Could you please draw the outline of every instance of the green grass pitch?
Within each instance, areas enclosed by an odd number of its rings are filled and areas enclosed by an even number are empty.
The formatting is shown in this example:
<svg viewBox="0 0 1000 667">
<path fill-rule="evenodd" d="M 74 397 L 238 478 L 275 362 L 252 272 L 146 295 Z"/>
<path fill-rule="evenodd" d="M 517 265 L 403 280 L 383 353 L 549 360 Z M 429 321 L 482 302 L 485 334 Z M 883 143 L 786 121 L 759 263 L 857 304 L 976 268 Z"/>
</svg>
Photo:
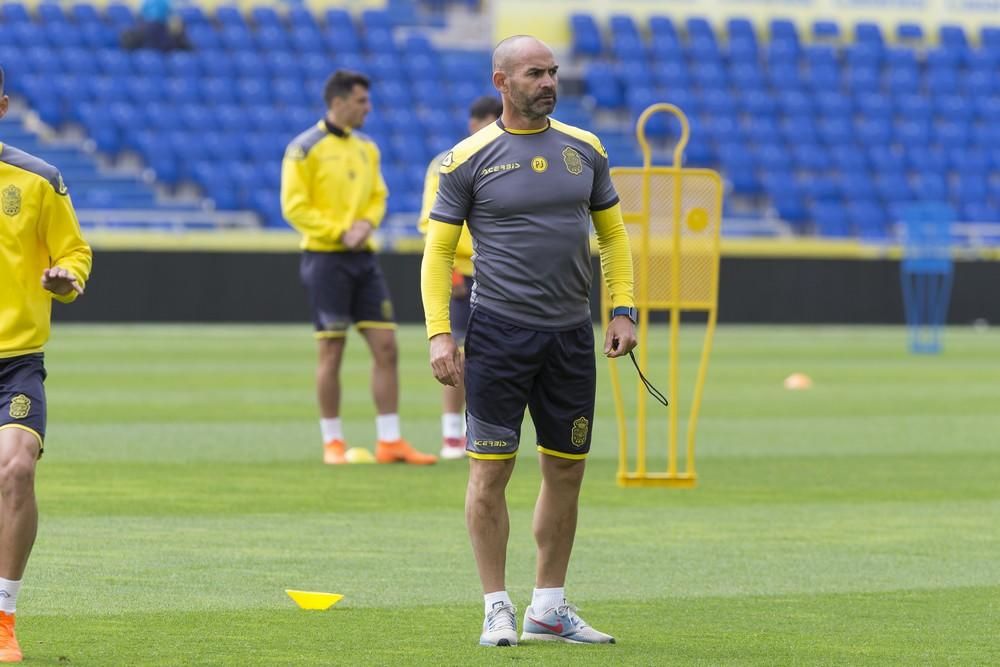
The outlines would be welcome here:
<svg viewBox="0 0 1000 667">
<path fill-rule="evenodd" d="M 606 361 L 600 360 L 598 411 L 568 589 L 587 621 L 619 638 L 616 646 L 529 645 L 493 650 L 477 646 L 483 605 L 462 517 L 466 464 L 447 461 L 431 468 L 322 465 L 313 392 L 314 344 L 307 326 L 71 326 L 57 326 L 48 349 L 49 435 L 38 477 L 41 528 L 19 603 L 19 633 L 29 665 L 409 665 L 529 664 L 716 665 L 1000 664 L 1000 333 L 951 329 L 940 357 L 910 357 L 902 328 L 720 327 L 709 373 L 698 440 L 699 485 L 695 490 L 620 489 L 615 485 L 616 449 Z M 409 326 L 400 331 L 403 434 L 426 451 L 439 445 L 439 391 L 429 372 L 421 329 Z M 525 447 L 509 489 L 512 530 L 507 588 L 521 611 L 530 599 L 534 564 L 530 519 L 539 479 L 534 448 Z M 351 444 L 371 446 L 374 436 L 367 353 L 352 333 L 344 372 L 346 433 Z M 283 592 L 286 587 L 342 593 L 346 599 L 328 612 L 299 611 Z M 784 391 L 781 379 L 793 372 L 808 373 L 816 385 L 804 393 Z M 686 374 L 697 349 L 696 332 L 684 331 Z M 661 351 L 651 379 L 666 390 Z M 622 363 L 631 404 L 635 371 Z"/>
</svg>

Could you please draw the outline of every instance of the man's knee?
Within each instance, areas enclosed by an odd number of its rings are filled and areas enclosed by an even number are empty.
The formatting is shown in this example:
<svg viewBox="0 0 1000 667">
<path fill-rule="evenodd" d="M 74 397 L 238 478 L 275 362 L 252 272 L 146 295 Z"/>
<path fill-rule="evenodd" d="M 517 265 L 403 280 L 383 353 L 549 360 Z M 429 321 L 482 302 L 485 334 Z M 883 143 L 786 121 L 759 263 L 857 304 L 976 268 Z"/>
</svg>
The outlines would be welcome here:
<svg viewBox="0 0 1000 667">
<path fill-rule="evenodd" d="M 468 483 L 469 489 L 477 493 L 490 494 L 503 493 L 510 478 L 515 461 L 515 458 L 500 460 L 488 460 L 470 459 L 470 471 Z"/>
<path fill-rule="evenodd" d="M 10 437 L 4 437 L 0 449 L 0 491 L 4 496 L 15 495 L 21 495 L 32 492 L 34 487 L 35 470 L 40 447 L 36 437 L 32 434 L 23 431 Z M 10 430 L 15 429 L 4 429 L 1 433 Z"/>
<path fill-rule="evenodd" d="M 542 472 L 544 481 L 549 484 L 578 486 L 582 483 L 585 467 L 585 459 L 570 459 L 542 454 Z"/>
<path fill-rule="evenodd" d="M 381 366 L 396 366 L 398 362 L 398 346 L 395 336 L 392 332 L 388 332 L 388 334 L 379 336 L 372 341 L 371 349 L 376 363 Z"/>
</svg>

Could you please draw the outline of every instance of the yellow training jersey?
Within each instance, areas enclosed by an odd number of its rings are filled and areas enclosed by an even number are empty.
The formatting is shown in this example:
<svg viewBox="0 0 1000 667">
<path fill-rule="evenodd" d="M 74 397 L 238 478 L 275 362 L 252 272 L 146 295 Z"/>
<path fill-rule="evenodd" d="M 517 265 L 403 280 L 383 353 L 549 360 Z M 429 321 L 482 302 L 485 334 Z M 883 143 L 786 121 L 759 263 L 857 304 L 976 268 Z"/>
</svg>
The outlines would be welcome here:
<svg viewBox="0 0 1000 667">
<path fill-rule="evenodd" d="M 434 158 L 426 171 L 423 195 L 422 208 L 418 222 L 418 230 L 426 236 L 428 229 L 429 216 L 437 195 L 441 162 L 450 151 L 445 151 Z M 455 251 L 454 268 L 465 276 L 473 276 L 473 247 L 472 238 L 467 225 L 463 225 L 460 237 Z"/>
<path fill-rule="evenodd" d="M 347 251 L 340 238 L 357 220 L 366 220 L 377 228 L 385 214 L 388 191 L 380 171 L 380 153 L 374 142 L 362 133 L 343 130 L 323 120 L 297 137 L 287 147 L 282 166 L 281 201 L 283 216 L 297 230 L 303 234 L 301 248 L 314 251 Z M 373 243 L 369 238 L 368 249 L 374 250 Z"/>
<path fill-rule="evenodd" d="M 45 162 L 13 147 L 0 144 L 0 359 L 41 351 L 49 336 L 52 297 L 67 303 L 76 299 L 76 291 L 64 296 L 55 295 L 41 287 L 42 270 L 53 267 L 64 268 L 74 275 L 82 286 L 89 276 L 92 262 L 91 250 L 82 237 L 69 194 L 57 169 Z"/>
</svg>

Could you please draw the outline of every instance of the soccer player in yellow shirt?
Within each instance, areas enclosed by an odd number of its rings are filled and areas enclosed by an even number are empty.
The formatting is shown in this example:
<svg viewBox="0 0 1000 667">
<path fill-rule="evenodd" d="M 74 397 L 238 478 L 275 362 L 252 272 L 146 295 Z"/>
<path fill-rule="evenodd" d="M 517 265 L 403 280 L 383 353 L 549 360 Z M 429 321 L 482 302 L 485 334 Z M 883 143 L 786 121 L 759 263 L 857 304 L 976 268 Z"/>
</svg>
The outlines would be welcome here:
<svg viewBox="0 0 1000 667">
<path fill-rule="evenodd" d="M 413 464 L 434 464 L 438 458 L 415 449 L 401 437 L 398 413 L 398 352 L 392 302 L 375 254 L 371 234 L 384 217 L 388 193 L 380 169 L 380 154 L 375 142 L 357 130 L 371 109 L 368 78 L 355 72 L 340 69 L 329 78 L 323 92 L 328 111 L 323 119 L 289 143 L 282 165 L 281 202 L 284 218 L 303 235 L 300 273 L 312 305 L 319 350 L 317 388 L 325 463 L 337 464 L 349 462 L 340 417 L 341 388 L 339 374 L 349 326 L 353 323 L 366 340 L 374 358 L 372 389 L 377 412 L 376 421 L 377 439 L 375 457 L 380 463 L 403 462 Z"/>
<path fill-rule="evenodd" d="M 43 450 L 46 421 L 43 347 L 49 336 L 52 298 L 68 304 L 82 294 L 93 262 L 91 250 L 83 239 L 68 191 L 57 168 L 14 147 L 0 143 L 0 340 L 0 662 L 20 662 L 23 656 L 14 632 L 17 595 L 37 531 L 38 514 L 34 491 L 35 468 Z M 3 93 L 4 77 L 0 68 L 0 119 L 8 112 L 8 97 Z"/>
<path fill-rule="evenodd" d="M 455 251 L 450 310 L 452 336 L 458 345 L 463 344 L 471 306 L 470 302 L 473 282 L 473 249 L 472 238 L 464 225 Z M 466 455 L 464 420 L 462 413 L 464 406 L 464 384 L 460 381 L 458 386 L 443 386 L 442 445 L 440 456 L 444 459 L 464 459 Z M 494 96 L 483 96 L 476 99 L 469 107 L 468 129 L 470 136 L 497 120 L 502 112 L 502 102 Z M 441 161 L 448 155 L 446 150 L 432 160 L 426 173 L 421 214 L 418 223 L 418 230 L 426 235 L 430 213 L 437 194 Z"/>
</svg>

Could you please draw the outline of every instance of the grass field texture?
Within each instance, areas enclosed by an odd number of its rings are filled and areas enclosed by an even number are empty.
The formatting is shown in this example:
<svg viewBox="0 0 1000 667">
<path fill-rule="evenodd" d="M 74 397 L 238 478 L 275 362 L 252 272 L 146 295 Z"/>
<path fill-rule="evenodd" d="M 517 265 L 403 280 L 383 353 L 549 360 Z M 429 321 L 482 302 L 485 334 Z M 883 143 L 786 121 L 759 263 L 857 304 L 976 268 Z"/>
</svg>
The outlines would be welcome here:
<svg viewBox="0 0 1000 667">
<path fill-rule="evenodd" d="M 903 328 L 803 328 L 719 327 L 708 379 L 698 438 L 699 485 L 695 490 L 621 489 L 615 485 L 616 442 L 606 363 L 600 360 L 598 410 L 568 591 L 589 623 L 619 638 L 616 646 L 523 645 L 506 650 L 477 647 L 483 605 L 462 515 L 466 464 L 452 461 L 421 469 L 398 466 L 322 466 L 313 390 L 314 344 L 307 326 L 60 326 L 48 348 L 49 434 L 37 479 L 42 524 L 18 607 L 18 628 L 28 665 L 355 665 L 586 664 L 659 665 L 1000 664 L 1000 332 L 951 329 L 940 357 L 909 356 Z M 400 331 L 403 434 L 425 451 L 439 448 L 439 391 L 428 369 L 422 330 L 410 326 Z M 530 599 L 535 558 L 529 522 L 540 479 L 533 448 L 523 448 L 508 494 L 511 513 L 508 589 L 521 612 Z M 352 334 L 344 372 L 346 433 L 351 445 L 371 446 L 374 436 L 368 357 L 360 338 Z M 342 593 L 346 599 L 327 612 L 299 611 L 283 592 L 286 587 Z M 793 372 L 807 372 L 816 384 L 809 392 L 786 392 L 781 379 Z M 658 342 L 650 370 L 654 383 L 666 390 L 665 348 Z M 698 342 L 695 331 L 684 331 L 685 377 L 690 377 Z M 634 370 L 620 361 L 630 406 L 635 401 Z M 534 442 L 529 421 L 522 439 Z"/>
</svg>

